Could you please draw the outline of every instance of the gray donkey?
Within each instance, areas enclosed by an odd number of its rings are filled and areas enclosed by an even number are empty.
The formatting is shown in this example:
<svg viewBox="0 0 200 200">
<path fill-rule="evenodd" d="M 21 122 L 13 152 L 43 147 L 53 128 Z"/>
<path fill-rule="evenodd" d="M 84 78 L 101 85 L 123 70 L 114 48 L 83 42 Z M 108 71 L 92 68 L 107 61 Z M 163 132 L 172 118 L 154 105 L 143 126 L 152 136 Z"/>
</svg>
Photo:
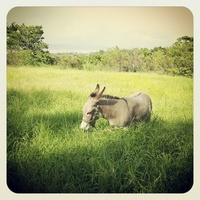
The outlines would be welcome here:
<svg viewBox="0 0 200 200">
<path fill-rule="evenodd" d="M 100 117 L 106 118 L 111 126 L 122 127 L 128 126 L 132 123 L 137 123 L 141 121 L 145 121 L 147 122 L 150 120 L 152 108 L 152 102 L 149 96 L 143 92 L 137 93 L 129 97 L 119 98 L 120 97 L 115 97 L 108 95 L 103 95 L 105 88 L 99 93 L 100 87 L 98 83 L 95 89 L 90 95 L 87 101 L 83 107 L 83 118 L 80 127 L 82 130 L 87 131 L 91 126 L 95 126 L 96 120 Z"/>
</svg>

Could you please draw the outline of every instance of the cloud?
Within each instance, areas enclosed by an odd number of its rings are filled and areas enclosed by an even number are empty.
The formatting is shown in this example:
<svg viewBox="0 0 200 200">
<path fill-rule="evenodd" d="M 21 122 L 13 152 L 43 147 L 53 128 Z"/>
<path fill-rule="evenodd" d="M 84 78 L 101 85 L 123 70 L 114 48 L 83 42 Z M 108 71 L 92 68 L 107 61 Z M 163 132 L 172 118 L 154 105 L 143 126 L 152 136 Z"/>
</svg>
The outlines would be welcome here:
<svg viewBox="0 0 200 200">
<path fill-rule="evenodd" d="M 78 50 L 87 51 L 91 51 L 110 48 L 116 46 L 116 45 L 122 48 L 151 48 L 158 46 L 168 46 L 175 42 L 177 38 L 184 35 L 193 36 L 193 19 L 192 14 L 188 9 L 181 7 L 22 7 L 18 7 L 11 10 L 8 15 L 8 23 L 16 22 L 17 23 L 24 23 L 27 25 L 42 25 L 44 32 L 45 42 L 49 44 L 50 50 L 53 50 L 56 46 L 62 49 L 66 48 L 66 51 L 74 51 Z"/>
</svg>

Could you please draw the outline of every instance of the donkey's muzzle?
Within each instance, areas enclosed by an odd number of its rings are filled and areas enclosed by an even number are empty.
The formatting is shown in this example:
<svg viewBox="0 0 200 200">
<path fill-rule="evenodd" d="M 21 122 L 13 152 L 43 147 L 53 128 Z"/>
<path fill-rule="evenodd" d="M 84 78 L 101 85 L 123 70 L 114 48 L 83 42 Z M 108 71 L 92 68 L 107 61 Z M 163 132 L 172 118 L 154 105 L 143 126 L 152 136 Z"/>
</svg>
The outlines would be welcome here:
<svg viewBox="0 0 200 200">
<path fill-rule="evenodd" d="M 85 121 L 82 121 L 80 127 L 82 130 L 86 131 L 90 128 L 90 124 Z"/>
</svg>

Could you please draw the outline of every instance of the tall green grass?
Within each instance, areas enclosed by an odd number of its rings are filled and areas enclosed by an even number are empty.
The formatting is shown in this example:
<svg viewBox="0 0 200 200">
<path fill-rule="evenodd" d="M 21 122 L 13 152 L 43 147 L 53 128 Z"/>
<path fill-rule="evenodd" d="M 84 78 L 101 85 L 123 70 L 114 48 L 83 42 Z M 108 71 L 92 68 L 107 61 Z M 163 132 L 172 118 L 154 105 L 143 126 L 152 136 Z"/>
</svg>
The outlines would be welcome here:
<svg viewBox="0 0 200 200">
<path fill-rule="evenodd" d="M 19 193 L 23 192 L 68 193 L 181 193 L 186 192 L 192 187 L 193 181 L 193 83 L 192 79 L 181 77 L 174 77 L 154 74 L 128 73 L 93 72 L 74 70 L 64 70 L 52 68 L 41 68 L 9 67 L 7 71 L 7 179 L 8 187 L 13 191 Z M 146 91 L 152 99 L 153 105 L 153 113 L 151 121 L 147 124 L 143 123 L 136 127 L 132 126 L 122 129 L 111 128 L 103 118 L 98 120 L 95 128 L 90 129 L 87 133 L 82 132 L 79 127 L 82 117 L 82 107 L 89 95 L 95 87 L 97 83 L 106 87 L 105 93 L 117 96 L 128 96 L 138 91 Z"/>
</svg>

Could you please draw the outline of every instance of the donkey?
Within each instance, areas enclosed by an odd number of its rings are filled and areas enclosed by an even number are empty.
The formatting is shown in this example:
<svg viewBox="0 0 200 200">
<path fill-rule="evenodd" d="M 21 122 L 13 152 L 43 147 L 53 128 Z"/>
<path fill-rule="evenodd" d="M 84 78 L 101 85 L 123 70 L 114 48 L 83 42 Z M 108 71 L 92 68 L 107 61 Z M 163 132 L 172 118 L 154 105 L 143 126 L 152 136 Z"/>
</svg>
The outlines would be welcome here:
<svg viewBox="0 0 200 200">
<path fill-rule="evenodd" d="M 95 90 L 90 95 L 87 101 L 83 107 L 83 116 L 82 121 L 80 127 L 82 130 L 87 131 L 92 125 L 94 128 L 97 118 L 102 117 L 107 120 L 111 126 L 122 127 L 128 126 L 132 123 L 138 123 L 142 121 L 148 122 L 150 120 L 152 108 L 152 102 L 149 96 L 142 92 L 136 93 L 132 96 L 123 98 L 115 97 L 108 95 L 103 95 L 105 87 L 99 93 L 100 87 L 97 83 Z"/>
</svg>

